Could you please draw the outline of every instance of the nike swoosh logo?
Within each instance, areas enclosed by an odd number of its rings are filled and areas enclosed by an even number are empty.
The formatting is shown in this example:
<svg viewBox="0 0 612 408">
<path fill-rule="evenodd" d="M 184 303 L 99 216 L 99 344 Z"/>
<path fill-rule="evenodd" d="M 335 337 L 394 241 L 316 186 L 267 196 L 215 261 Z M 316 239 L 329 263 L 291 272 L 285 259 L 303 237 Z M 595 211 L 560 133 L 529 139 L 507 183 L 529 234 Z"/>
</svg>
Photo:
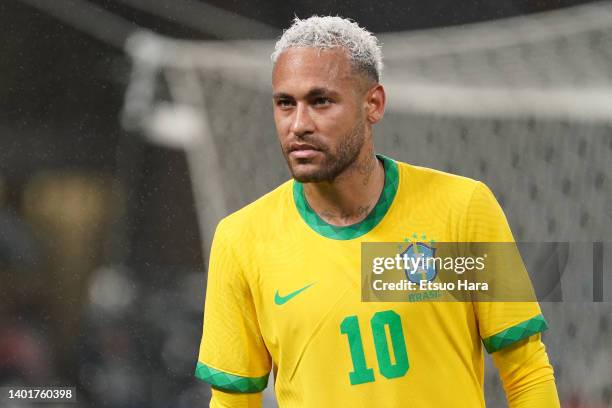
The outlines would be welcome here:
<svg viewBox="0 0 612 408">
<path fill-rule="evenodd" d="M 278 291 L 279 290 L 276 291 L 274 301 L 276 305 L 282 305 L 284 304 L 314 284 L 315 283 L 311 283 L 293 292 L 292 292 L 285 296 L 281 296 Z"/>
</svg>

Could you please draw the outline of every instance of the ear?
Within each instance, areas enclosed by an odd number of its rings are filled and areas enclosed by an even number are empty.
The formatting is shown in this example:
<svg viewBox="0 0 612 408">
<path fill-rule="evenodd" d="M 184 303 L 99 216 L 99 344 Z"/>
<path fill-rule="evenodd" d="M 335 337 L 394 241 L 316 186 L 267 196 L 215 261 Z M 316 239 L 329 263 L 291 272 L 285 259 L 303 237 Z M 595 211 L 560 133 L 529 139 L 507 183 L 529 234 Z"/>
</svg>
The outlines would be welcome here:
<svg viewBox="0 0 612 408">
<path fill-rule="evenodd" d="M 386 101 L 386 96 L 384 88 L 381 84 L 377 83 L 367 91 L 366 96 L 365 102 L 366 112 L 366 117 L 368 121 L 372 124 L 374 124 L 381 120 L 384 114 L 385 107 Z"/>
</svg>

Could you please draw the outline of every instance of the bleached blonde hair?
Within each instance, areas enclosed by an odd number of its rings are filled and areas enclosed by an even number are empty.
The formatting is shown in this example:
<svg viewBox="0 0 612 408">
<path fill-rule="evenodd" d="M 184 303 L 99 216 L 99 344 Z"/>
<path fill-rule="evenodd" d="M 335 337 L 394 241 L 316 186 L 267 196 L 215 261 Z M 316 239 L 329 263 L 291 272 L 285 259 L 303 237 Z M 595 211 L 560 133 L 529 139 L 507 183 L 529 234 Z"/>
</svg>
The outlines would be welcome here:
<svg viewBox="0 0 612 408">
<path fill-rule="evenodd" d="M 381 46 L 377 38 L 370 32 L 349 19 L 336 16 L 314 16 L 304 19 L 295 18 L 290 28 L 286 29 L 276 43 L 274 51 L 271 56 L 272 62 L 275 64 L 280 54 L 289 48 L 308 47 L 320 49 L 327 49 L 335 47 L 342 47 L 346 49 L 352 64 L 358 71 L 375 81 L 380 81 L 383 66 Z"/>
</svg>

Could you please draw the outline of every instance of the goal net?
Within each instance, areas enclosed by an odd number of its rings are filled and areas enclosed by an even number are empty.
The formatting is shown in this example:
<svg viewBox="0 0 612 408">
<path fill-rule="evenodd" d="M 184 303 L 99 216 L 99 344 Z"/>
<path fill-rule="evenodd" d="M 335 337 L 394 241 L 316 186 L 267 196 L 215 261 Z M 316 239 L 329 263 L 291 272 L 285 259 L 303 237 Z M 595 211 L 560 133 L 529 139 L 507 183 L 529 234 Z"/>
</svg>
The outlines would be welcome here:
<svg viewBox="0 0 612 408">
<path fill-rule="evenodd" d="M 388 109 L 382 122 L 374 128 L 377 150 L 396 159 L 479 179 L 489 185 L 502 205 L 518 241 L 612 241 L 612 3 L 595 3 L 538 14 L 454 27 L 378 35 L 383 45 L 385 69 L 381 80 L 388 93 Z M 272 114 L 270 54 L 274 45 L 273 40 L 186 42 L 140 33 L 131 37 L 126 48 L 134 63 L 123 112 L 123 123 L 127 129 L 140 132 L 153 142 L 185 150 L 190 168 L 205 252 L 218 220 L 277 186 L 289 177 L 276 137 Z M 582 398 L 589 403 L 609 403 L 611 396 L 612 336 L 608 316 L 612 310 L 609 303 L 559 303 L 541 305 L 552 328 L 546 338 L 562 399 Z M 501 397 L 497 379 L 487 380 L 488 400 L 494 406 Z M 568 288 L 589 292 L 593 284 L 568 280 Z M 605 282 L 610 293 L 610 277 Z"/>
</svg>

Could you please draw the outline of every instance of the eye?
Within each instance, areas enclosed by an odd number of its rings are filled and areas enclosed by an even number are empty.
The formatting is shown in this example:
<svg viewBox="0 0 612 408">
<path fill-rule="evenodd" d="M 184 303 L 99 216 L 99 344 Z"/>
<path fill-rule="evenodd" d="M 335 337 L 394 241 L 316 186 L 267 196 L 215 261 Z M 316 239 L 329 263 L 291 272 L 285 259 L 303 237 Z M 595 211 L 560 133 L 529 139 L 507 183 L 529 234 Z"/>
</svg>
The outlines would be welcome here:
<svg viewBox="0 0 612 408">
<path fill-rule="evenodd" d="M 289 107 L 293 106 L 293 102 L 291 100 L 287 99 L 279 99 L 276 101 L 276 105 L 280 108 L 282 109 L 285 108 L 289 108 Z"/>
<path fill-rule="evenodd" d="M 328 105 L 332 103 L 331 99 L 330 99 L 326 97 L 318 97 L 314 99 L 314 105 L 323 106 L 324 106 Z"/>
</svg>

